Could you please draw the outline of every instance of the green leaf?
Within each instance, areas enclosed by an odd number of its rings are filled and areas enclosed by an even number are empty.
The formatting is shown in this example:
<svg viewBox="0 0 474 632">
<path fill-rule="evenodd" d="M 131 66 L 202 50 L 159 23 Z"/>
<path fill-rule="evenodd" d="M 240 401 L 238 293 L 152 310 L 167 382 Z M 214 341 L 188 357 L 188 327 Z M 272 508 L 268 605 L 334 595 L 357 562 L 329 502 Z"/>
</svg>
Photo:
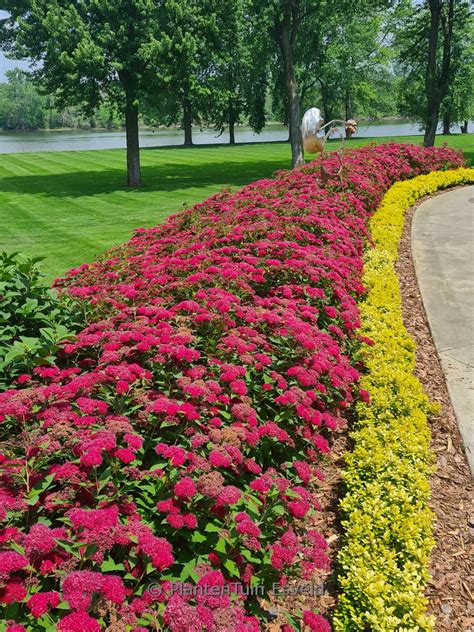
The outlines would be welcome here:
<svg viewBox="0 0 474 632">
<path fill-rule="evenodd" d="M 221 527 L 213 523 L 207 523 L 204 530 L 207 532 L 214 533 L 212 532 L 216 533 L 220 531 L 221 529 Z"/>
<path fill-rule="evenodd" d="M 197 560 L 193 559 L 192 559 L 186 563 L 181 572 L 180 576 L 180 580 L 183 581 L 185 580 L 192 575 L 192 572 L 194 568 L 197 564 Z"/>
<path fill-rule="evenodd" d="M 286 510 L 284 506 L 282 505 L 277 505 L 273 507 L 272 508 L 272 513 L 273 513 L 280 516 L 285 514 L 286 512 Z"/>
<path fill-rule="evenodd" d="M 240 578 L 240 573 L 238 568 L 235 562 L 229 559 L 225 561 L 223 565 L 229 573 L 231 577 L 236 577 Z"/>
<path fill-rule="evenodd" d="M 245 559 L 250 562 L 260 564 L 261 560 L 253 555 L 252 552 L 247 549 L 242 548 L 240 552 Z"/>
<path fill-rule="evenodd" d="M 107 559 L 103 561 L 100 567 L 102 572 L 120 571 L 124 571 L 125 569 L 123 563 L 119 563 L 115 562 L 112 558 L 107 558 Z"/>
<path fill-rule="evenodd" d="M 202 543 L 206 541 L 207 541 L 207 537 L 205 535 L 198 531 L 194 531 L 192 535 L 191 540 L 194 543 Z"/>
<path fill-rule="evenodd" d="M 30 505 L 34 505 L 38 501 L 40 496 L 50 485 L 54 478 L 54 474 L 50 474 L 40 481 L 31 489 L 27 499 L 26 498 L 26 503 Z"/>
<path fill-rule="evenodd" d="M 16 541 L 11 540 L 9 543 L 10 548 L 11 548 L 15 551 L 21 554 L 21 555 L 25 555 L 25 550 L 22 546 L 15 542 Z"/>
</svg>

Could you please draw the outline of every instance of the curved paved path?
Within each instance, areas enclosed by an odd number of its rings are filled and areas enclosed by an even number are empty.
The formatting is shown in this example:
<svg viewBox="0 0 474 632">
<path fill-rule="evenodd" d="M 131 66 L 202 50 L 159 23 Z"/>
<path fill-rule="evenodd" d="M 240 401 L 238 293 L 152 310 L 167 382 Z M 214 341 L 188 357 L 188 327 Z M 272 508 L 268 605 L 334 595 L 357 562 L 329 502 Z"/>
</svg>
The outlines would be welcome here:
<svg viewBox="0 0 474 632">
<path fill-rule="evenodd" d="M 422 203 L 415 213 L 412 225 L 412 251 L 418 282 L 433 338 L 447 381 L 448 389 L 463 438 L 471 471 L 474 475 L 474 259 L 474 186 L 469 186 L 439 195 Z"/>
</svg>

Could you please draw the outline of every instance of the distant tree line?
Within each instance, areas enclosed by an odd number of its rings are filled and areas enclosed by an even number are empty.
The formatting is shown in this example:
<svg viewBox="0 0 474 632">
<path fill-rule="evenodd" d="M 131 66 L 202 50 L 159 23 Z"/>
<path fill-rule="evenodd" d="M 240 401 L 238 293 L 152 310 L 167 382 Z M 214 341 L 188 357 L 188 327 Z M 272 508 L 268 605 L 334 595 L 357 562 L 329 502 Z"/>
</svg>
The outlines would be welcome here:
<svg viewBox="0 0 474 632">
<path fill-rule="evenodd" d="M 455 122 L 466 122 L 472 114 L 473 53 L 472 12 L 469 0 L 225 0 L 54 0 L 0 0 L 0 8 L 9 13 L 0 24 L 0 46 L 14 57 L 32 60 L 31 82 L 16 70 L 0 88 L 0 125 L 7 129 L 76 126 L 104 127 L 125 126 L 127 138 L 127 169 L 129 186 L 141 183 L 138 124 L 179 125 L 184 129 L 184 144 L 193 145 L 193 125 L 213 126 L 217 131 L 229 130 L 230 143 L 235 142 L 235 125 L 245 122 L 259 132 L 270 118 L 288 124 L 293 166 L 304 162 L 300 128 L 301 114 L 308 106 L 319 105 L 327 122 L 333 118 L 371 117 L 404 114 L 419 122 L 425 131 L 425 145 L 432 145 L 440 118 L 447 133 Z"/>
<path fill-rule="evenodd" d="M 27 72 L 18 68 L 6 72 L 6 81 L 0 83 L 0 128 L 5 131 L 26 131 L 72 129 L 90 130 L 95 129 L 117 129 L 125 127 L 125 118 L 106 101 L 88 115 L 80 106 L 58 107 L 53 96 L 43 94 Z M 282 96 L 276 92 L 269 91 L 264 101 L 260 118 L 252 118 L 245 110 L 244 100 L 238 92 L 235 97 L 229 96 L 228 109 L 221 109 L 211 102 L 206 110 L 186 124 L 185 144 L 192 145 L 192 124 L 213 129 L 218 133 L 229 130 L 229 144 L 235 144 L 235 126 L 244 123 L 259 132 L 269 122 L 289 123 Z M 394 86 L 398 80 L 387 71 L 383 71 L 379 77 L 373 77 L 373 83 L 361 84 L 355 105 L 358 116 L 368 120 L 375 120 L 385 117 L 396 117 L 400 114 L 395 97 Z M 173 109 L 161 100 L 156 103 L 151 102 L 143 104 L 139 119 L 141 125 L 148 127 L 185 127 L 182 114 L 178 108 Z M 345 116 L 349 118 L 354 115 L 352 102 L 344 103 L 342 95 L 334 93 L 332 103 L 327 99 L 322 103 L 318 101 L 327 116 Z M 313 85 L 303 85 L 302 108 L 313 104 L 312 98 L 321 99 L 320 95 L 307 94 Z"/>
<path fill-rule="evenodd" d="M 77 106 L 58 107 L 52 96 L 42 94 L 27 73 L 19 69 L 15 69 L 6 72 L 6 82 L 0 84 L 0 129 L 14 131 L 53 129 L 86 129 L 103 128 L 112 129 L 120 127 L 122 123 L 121 117 L 104 103 L 91 114 L 87 115 Z"/>
</svg>

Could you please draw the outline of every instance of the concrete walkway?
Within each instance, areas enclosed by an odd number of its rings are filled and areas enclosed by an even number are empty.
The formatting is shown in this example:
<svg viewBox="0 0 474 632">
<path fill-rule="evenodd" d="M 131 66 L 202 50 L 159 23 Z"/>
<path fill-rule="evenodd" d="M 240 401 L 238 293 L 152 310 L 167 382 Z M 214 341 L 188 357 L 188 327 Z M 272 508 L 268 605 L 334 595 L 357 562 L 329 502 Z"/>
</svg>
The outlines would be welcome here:
<svg viewBox="0 0 474 632">
<path fill-rule="evenodd" d="M 421 204 L 415 214 L 412 226 L 412 249 L 416 273 L 433 338 L 446 378 L 450 396 L 463 438 L 471 471 L 474 474 L 474 186 L 469 186 L 439 195 Z"/>
</svg>

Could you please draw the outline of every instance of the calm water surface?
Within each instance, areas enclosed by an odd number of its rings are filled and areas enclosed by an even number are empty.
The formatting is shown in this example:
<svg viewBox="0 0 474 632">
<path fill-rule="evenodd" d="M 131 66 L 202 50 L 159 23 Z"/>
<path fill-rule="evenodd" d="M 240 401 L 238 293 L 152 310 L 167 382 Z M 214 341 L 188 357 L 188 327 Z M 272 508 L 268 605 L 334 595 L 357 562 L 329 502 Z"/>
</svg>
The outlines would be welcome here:
<svg viewBox="0 0 474 632">
<path fill-rule="evenodd" d="M 81 150 L 125 148 L 125 132 L 116 130 L 84 131 L 67 130 L 61 131 L 13 132 L 0 132 L 0 154 L 6 153 Z M 420 134 L 419 125 L 408 122 L 395 121 L 376 124 L 360 125 L 357 137 L 371 137 L 413 135 Z M 288 129 L 281 125 L 270 125 L 259 134 L 254 133 L 249 127 L 241 126 L 236 129 L 236 142 L 258 142 L 281 141 L 288 139 Z M 155 130 L 140 130 L 140 143 L 142 148 L 160 146 L 179 145 L 183 143 L 183 131 L 176 129 Z M 193 140 L 195 144 L 209 144 L 226 143 L 229 139 L 226 132 L 219 136 L 214 130 L 204 130 L 194 129 L 193 134 Z"/>
</svg>

